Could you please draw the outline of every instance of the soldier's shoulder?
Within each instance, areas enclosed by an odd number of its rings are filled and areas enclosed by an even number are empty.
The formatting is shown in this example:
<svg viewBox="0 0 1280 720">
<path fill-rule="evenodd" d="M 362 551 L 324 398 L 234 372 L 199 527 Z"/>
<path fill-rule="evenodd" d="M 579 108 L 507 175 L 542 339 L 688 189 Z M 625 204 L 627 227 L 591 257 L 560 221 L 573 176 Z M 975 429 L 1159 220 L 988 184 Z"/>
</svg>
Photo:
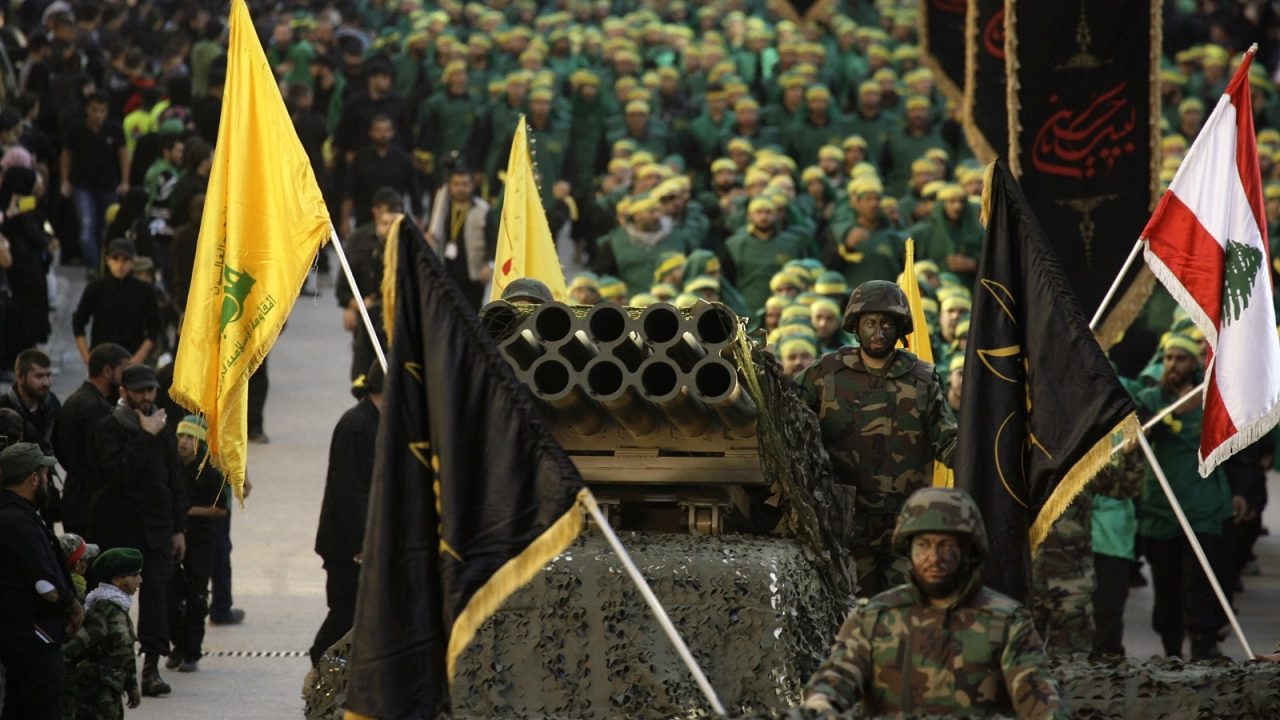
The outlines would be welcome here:
<svg viewBox="0 0 1280 720">
<path fill-rule="evenodd" d="M 924 360 L 908 350 L 898 349 L 894 364 L 897 376 L 906 376 L 919 383 L 930 384 L 937 382 L 934 364 Z"/>
<path fill-rule="evenodd" d="M 846 359 L 857 352 L 857 348 L 845 346 L 824 354 L 818 358 L 810 369 L 811 377 L 817 378 L 829 375 L 848 365 Z"/>
<path fill-rule="evenodd" d="M 987 587 L 981 587 L 968 604 L 973 608 L 994 615 L 1005 617 L 1011 617 L 1021 614 L 1029 613 L 1021 603 L 997 591 Z"/>
</svg>

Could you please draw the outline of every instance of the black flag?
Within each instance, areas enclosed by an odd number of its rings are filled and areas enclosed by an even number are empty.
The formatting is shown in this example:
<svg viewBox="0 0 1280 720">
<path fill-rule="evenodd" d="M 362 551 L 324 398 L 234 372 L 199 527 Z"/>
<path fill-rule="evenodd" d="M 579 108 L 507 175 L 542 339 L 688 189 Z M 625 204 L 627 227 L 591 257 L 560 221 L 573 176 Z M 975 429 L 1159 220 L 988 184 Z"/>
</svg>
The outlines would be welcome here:
<svg viewBox="0 0 1280 720">
<path fill-rule="evenodd" d="M 1160 0 L 1074 0 L 1070 2 L 1007 3 L 1006 63 L 1010 126 L 1019 130 L 1009 138 L 1009 167 L 1022 186 L 1057 253 L 1069 281 L 1087 314 L 1095 312 L 1150 216 L 1158 190 L 1159 95 L 1158 86 L 1161 41 Z"/>
<path fill-rule="evenodd" d="M 394 309 L 388 365 L 348 677 L 347 709 L 365 716 L 434 718 L 445 697 L 455 661 L 485 619 L 510 595 L 577 537 L 583 525 L 577 499 L 585 487 L 574 466 L 553 438 L 540 413 L 445 270 L 412 223 L 402 222 L 402 231 L 393 235 L 387 253 L 388 279 L 394 278 L 394 299 L 383 297 Z"/>
<path fill-rule="evenodd" d="M 965 73 L 965 46 L 966 0 L 925 0 L 919 7 L 919 32 L 923 63 L 934 72 L 938 87 L 951 101 L 958 103 L 962 101 Z"/>
<path fill-rule="evenodd" d="M 1000 157 L 1005 157 L 1008 151 L 1008 113 L 1005 58 L 1005 0 L 969 0 L 965 34 L 965 77 L 962 120 L 968 143 L 981 163 L 988 164 Z"/>
<path fill-rule="evenodd" d="M 1029 558 L 1051 525 L 1101 467 L 1108 462 L 1117 432 L 1130 438 L 1139 431 L 1133 405 L 1094 338 L 1059 267 L 1054 254 L 1023 193 L 1002 163 L 995 163 L 984 184 L 984 206 L 989 216 L 974 296 L 965 360 L 965 380 L 960 413 L 956 462 L 956 486 L 968 491 L 981 506 L 991 542 L 986 577 L 990 586 L 1021 601 L 1029 597 Z"/>
</svg>

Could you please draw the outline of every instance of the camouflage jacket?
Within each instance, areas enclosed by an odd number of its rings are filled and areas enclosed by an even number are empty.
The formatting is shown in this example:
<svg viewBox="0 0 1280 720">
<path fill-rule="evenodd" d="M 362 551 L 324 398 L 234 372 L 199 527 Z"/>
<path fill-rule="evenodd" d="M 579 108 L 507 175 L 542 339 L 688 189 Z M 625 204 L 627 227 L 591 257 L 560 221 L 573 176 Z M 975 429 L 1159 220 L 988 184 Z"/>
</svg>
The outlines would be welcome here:
<svg viewBox="0 0 1280 720">
<path fill-rule="evenodd" d="M 848 712 L 863 704 L 865 714 L 949 715 L 966 716 L 1015 715 L 1020 718 L 1065 718 L 1071 715 L 1062 706 L 1055 682 L 1047 671 L 1044 651 L 1029 612 L 1016 602 L 973 581 L 971 589 L 949 608 L 935 608 L 924 602 L 913 584 L 903 585 L 883 593 L 856 607 L 841 627 L 830 656 L 809 681 L 804 696 L 822 695 L 838 712 Z"/>
<path fill-rule="evenodd" d="M 829 452 L 837 481 L 855 490 L 854 507 L 863 512 L 896 514 L 909 493 L 931 483 L 933 461 L 937 460 L 950 467 L 955 448 L 956 422 L 943 394 L 933 366 L 905 350 L 898 350 L 892 363 L 881 373 L 865 367 L 857 348 L 843 348 L 822 356 L 796 379 L 802 399 L 819 417 L 824 444 Z"/>
<path fill-rule="evenodd" d="M 63 644 L 63 654 L 68 666 L 75 668 L 73 680 L 76 688 L 76 695 L 82 699 L 100 695 L 112 695 L 118 700 L 121 693 L 138 688 L 134 647 L 136 638 L 128 611 L 109 599 L 100 598 L 89 607 L 81 628 Z"/>
</svg>

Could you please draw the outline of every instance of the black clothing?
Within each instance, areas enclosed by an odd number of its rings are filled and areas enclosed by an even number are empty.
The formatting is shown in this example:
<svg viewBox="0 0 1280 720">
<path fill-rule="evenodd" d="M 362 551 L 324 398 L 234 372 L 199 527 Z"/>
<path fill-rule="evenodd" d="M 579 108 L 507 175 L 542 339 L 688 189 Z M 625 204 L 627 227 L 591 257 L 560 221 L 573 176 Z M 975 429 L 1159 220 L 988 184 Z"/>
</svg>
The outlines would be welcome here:
<svg viewBox="0 0 1280 720">
<path fill-rule="evenodd" d="M 65 531 L 86 535 L 88 530 L 91 497 L 96 490 L 95 476 L 96 458 L 92 443 L 97 425 L 111 413 L 114 404 L 87 380 L 69 396 L 59 412 L 54 439 L 59 461 L 66 472 L 62 494 L 62 519 Z"/>
<path fill-rule="evenodd" d="M 265 356 L 251 376 L 247 384 L 247 433 L 250 438 L 264 433 L 264 413 L 269 387 L 268 364 Z"/>
<path fill-rule="evenodd" d="M 412 160 L 406 152 L 393 146 L 386 149 L 385 153 L 380 155 L 372 145 L 358 150 L 346 171 L 343 198 L 352 200 L 354 216 L 360 223 L 372 218 L 372 201 L 374 193 L 387 186 L 409 196 L 412 211 L 415 217 L 422 217 L 422 200 Z"/>
<path fill-rule="evenodd" d="M 54 455 L 54 433 L 61 406 L 57 397 L 51 390 L 36 409 L 28 409 L 18 395 L 16 382 L 0 398 L 0 408 L 12 409 L 24 419 L 23 439 L 27 442 L 37 443 L 46 455 Z M 10 438 L 9 443 L 17 440 Z"/>
<path fill-rule="evenodd" d="M 169 227 L 177 228 L 187 224 L 191 220 L 189 211 L 191 200 L 198 194 L 206 193 L 208 184 L 208 178 L 195 172 L 189 172 L 178 179 L 169 196 Z M 198 217 L 194 224 L 198 229 L 199 221 Z"/>
<path fill-rule="evenodd" d="M 382 347 L 388 346 L 382 324 L 382 313 L 380 288 L 383 271 L 384 244 L 377 236 L 373 222 L 358 227 L 344 245 L 353 275 L 363 298 L 374 294 L 376 301 L 368 311 Z M 361 319 L 352 333 L 352 345 L 353 357 L 349 375 L 352 380 L 366 372 L 377 355 Z M 344 279 L 335 284 L 335 294 L 340 307 L 347 308 L 353 297 L 349 284 Z"/>
<path fill-rule="evenodd" d="M 115 191 L 121 182 L 118 150 L 125 148 L 125 138 L 119 123 L 108 119 L 97 132 L 92 131 L 83 122 L 70 127 L 64 139 L 64 148 L 70 151 L 71 156 L 69 181 L 75 186 L 101 192 Z"/>
<path fill-rule="evenodd" d="M 170 247 L 169 263 L 165 270 L 166 280 L 169 290 L 171 300 L 180 312 L 184 311 L 188 298 L 195 260 L 199 230 L 198 223 L 189 223 L 182 226 L 175 232 Z"/>
<path fill-rule="evenodd" d="M 208 609 L 208 589 L 213 559 L 216 531 L 213 518 L 189 516 L 187 521 L 186 552 L 181 564 L 175 565 L 168 598 L 169 630 L 174 652 L 189 661 L 200 659 Z M 222 474 L 210 465 L 205 465 L 203 469 L 199 460 L 185 464 L 183 471 L 191 507 L 228 507 L 227 492 L 223 490 L 224 480 Z"/>
<path fill-rule="evenodd" d="M 0 274 L 7 278 L 8 298 L 0 288 L 0 304 L 4 305 L 3 316 L 3 336 L 0 340 L 0 368 L 12 368 L 17 355 L 24 350 L 46 341 L 51 331 L 47 278 L 51 257 L 48 251 L 52 238 L 44 229 L 44 215 L 37 211 L 6 218 L 0 229 L 0 233 L 9 240 L 12 265 L 6 270 L 0 270 Z M 8 208 L 8 198 L 0 198 L 4 203 L 0 210 Z"/>
<path fill-rule="evenodd" d="M 64 685 L 65 664 L 60 644 L 46 642 L 31 632 L 0 639 L 0 665 L 6 669 L 6 689 L 2 720 L 63 720 L 62 696 Z"/>
<path fill-rule="evenodd" d="M 158 307 L 154 287 L 130 275 L 122 279 L 107 275 L 87 284 L 72 318 L 74 335 L 78 337 L 86 334 L 86 327 L 92 319 L 92 329 L 89 335 L 89 346 L 94 347 L 105 342 L 114 342 L 135 353 L 145 340 L 158 338 L 160 332 Z"/>
<path fill-rule="evenodd" d="M 1123 642 L 1124 610 L 1129 592 L 1129 569 L 1131 561 L 1127 559 L 1098 553 L 1093 553 L 1096 582 L 1093 594 L 1095 629 L 1092 650 L 1097 653 L 1124 656 L 1125 652 Z"/>
<path fill-rule="evenodd" d="M 133 408 L 118 406 L 96 426 L 94 442 L 100 485 L 92 504 L 91 535 L 105 547 L 128 546 L 142 548 L 142 538 L 171 541 L 171 534 L 185 531 L 187 511 L 189 507 L 185 480 L 173 437 L 164 432 L 153 435 L 141 429 Z"/>
<path fill-rule="evenodd" d="M 1183 656 L 1183 640 L 1189 635 L 1194 649 L 1198 642 L 1210 641 L 1227 622 L 1213 591 L 1186 538 L 1180 534 L 1172 539 L 1159 539 L 1143 536 L 1143 553 L 1151 568 L 1155 600 L 1152 613 L 1153 627 L 1161 637 L 1166 656 Z M 1230 603 L 1234 588 L 1224 581 L 1229 577 L 1225 570 L 1229 561 L 1226 540 L 1221 536 L 1197 532 L 1197 538 Z"/>
<path fill-rule="evenodd" d="M 360 552 L 363 544 L 367 504 L 372 481 L 374 453 L 380 413 L 370 398 L 366 397 L 344 413 L 334 428 L 331 440 L 325 488 L 314 551 L 327 561 L 334 559 L 350 559 Z"/>
<path fill-rule="evenodd" d="M 220 122 L 222 97 L 216 97 L 210 94 L 197 99 L 192 103 L 191 112 L 192 121 L 202 139 L 211 146 L 216 145 Z"/>
<path fill-rule="evenodd" d="M 8 646 L 16 637 L 34 638 L 38 629 L 54 643 L 61 644 L 68 615 L 76 597 L 64 556 L 56 538 L 46 527 L 35 505 L 30 501 L 9 489 L 0 489 L 0 647 Z M 56 602 L 45 601 L 34 589 L 39 580 L 48 581 L 59 594 Z M 13 679 L 10 673 L 9 689 L 13 687 Z M 13 666 L 7 665 L 11 673 Z"/>
<path fill-rule="evenodd" d="M 360 566 L 350 558 L 345 560 L 337 559 L 323 563 L 326 574 L 326 602 L 329 610 L 321 626 L 318 630 L 309 652 L 311 661 L 314 666 L 326 650 L 345 635 L 353 626 L 360 571 Z"/>
<path fill-rule="evenodd" d="M 356 151 L 371 144 L 369 133 L 372 119 L 379 115 L 385 115 L 391 119 L 395 127 L 396 136 L 394 141 L 397 147 L 408 151 L 413 129 L 408 104 L 398 95 L 393 92 L 377 100 L 370 98 L 366 91 L 349 98 L 342 111 L 341 118 L 334 134 L 334 146 L 341 152 Z"/>
</svg>

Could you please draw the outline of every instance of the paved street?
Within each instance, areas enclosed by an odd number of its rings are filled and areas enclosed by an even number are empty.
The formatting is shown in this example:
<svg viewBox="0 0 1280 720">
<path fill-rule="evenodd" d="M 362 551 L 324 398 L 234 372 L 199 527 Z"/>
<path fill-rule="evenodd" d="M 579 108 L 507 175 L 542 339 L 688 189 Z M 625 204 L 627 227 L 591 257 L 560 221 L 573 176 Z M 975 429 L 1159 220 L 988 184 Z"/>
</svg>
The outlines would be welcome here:
<svg viewBox="0 0 1280 720">
<path fill-rule="evenodd" d="M 348 344 L 332 295 L 330 282 L 321 297 L 299 299 L 286 330 L 270 355 L 270 392 L 265 413 L 269 445 L 250 445 L 249 463 L 255 490 L 243 509 L 236 511 L 233 524 L 235 604 L 247 612 L 246 624 L 234 627 L 210 627 L 206 640 L 207 656 L 197 674 L 164 673 L 175 690 L 168 698 L 145 698 L 140 710 L 128 712 L 129 718 L 287 718 L 301 715 L 300 685 L 309 665 L 305 652 L 325 612 L 322 568 L 312 549 L 323 484 L 330 431 L 340 414 L 353 403 L 347 388 Z M 1280 597 L 1280 539 L 1274 534 L 1259 541 L 1264 576 L 1246 579 L 1247 589 L 1238 602 L 1246 632 L 1257 650 L 1272 651 L 1280 637 L 1280 615 L 1273 610 Z M 58 367 L 54 390 L 64 399 L 83 380 L 84 372 L 70 337 L 70 313 L 83 285 L 81 268 L 70 268 L 58 273 L 63 280 L 51 349 Z M 1129 601 L 1126 642 L 1131 654 L 1144 657 L 1159 651 L 1159 642 L 1150 630 L 1150 589 L 1134 590 Z M 1265 522 L 1280 535 L 1280 511 L 1273 501 Z M 1271 498 L 1280 498 L 1280 477 L 1271 476 Z M 1222 648 L 1238 658 L 1242 653 L 1230 638 Z"/>
</svg>

